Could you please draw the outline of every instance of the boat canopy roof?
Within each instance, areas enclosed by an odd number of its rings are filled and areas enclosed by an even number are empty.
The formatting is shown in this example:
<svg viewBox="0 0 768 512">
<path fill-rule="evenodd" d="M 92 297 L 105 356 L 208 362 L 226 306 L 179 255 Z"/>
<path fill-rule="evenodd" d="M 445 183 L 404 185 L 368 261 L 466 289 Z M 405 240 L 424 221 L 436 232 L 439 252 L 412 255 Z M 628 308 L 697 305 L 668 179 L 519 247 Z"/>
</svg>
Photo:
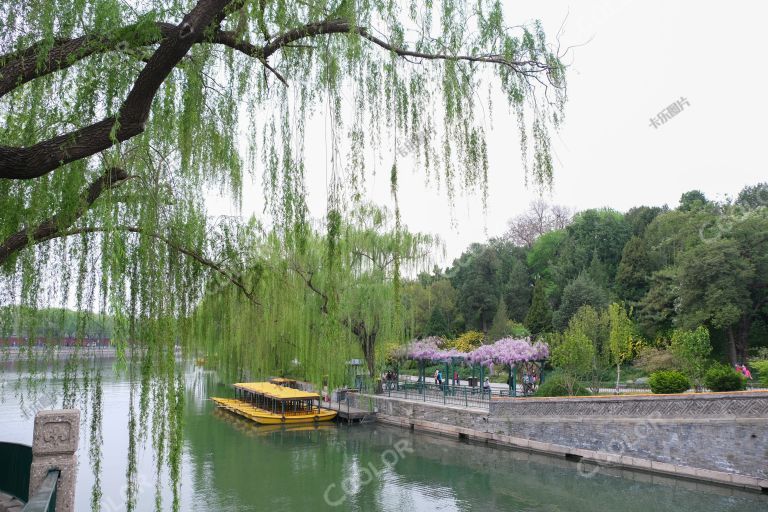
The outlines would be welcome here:
<svg viewBox="0 0 768 512">
<path fill-rule="evenodd" d="M 298 382 L 294 379 L 285 378 L 281 377 L 275 377 L 277 378 L 273 378 L 269 379 L 269 382 L 276 384 L 290 383 L 294 383 Z"/>
<path fill-rule="evenodd" d="M 319 399 L 319 394 L 281 386 L 268 382 L 253 382 L 249 383 L 235 383 L 234 387 L 251 393 L 263 395 L 267 397 L 279 400 L 288 400 Z"/>
</svg>

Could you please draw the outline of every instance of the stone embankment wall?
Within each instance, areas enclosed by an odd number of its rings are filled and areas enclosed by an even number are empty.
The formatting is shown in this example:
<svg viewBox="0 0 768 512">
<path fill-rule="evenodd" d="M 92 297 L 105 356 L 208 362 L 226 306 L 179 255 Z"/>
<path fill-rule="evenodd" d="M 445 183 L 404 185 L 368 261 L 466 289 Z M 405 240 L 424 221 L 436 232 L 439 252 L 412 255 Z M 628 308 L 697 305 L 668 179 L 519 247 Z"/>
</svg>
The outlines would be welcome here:
<svg viewBox="0 0 768 512">
<path fill-rule="evenodd" d="M 488 410 L 437 405 L 380 396 L 352 396 L 353 406 L 364 407 L 373 399 L 379 421 L 405 427 L 561 456 L 574 460 L 592 461 L 603 464 L 768 491 L 768 392 L 745 392 L 674 395 L 565 398 L 539 398 L 493 399 Z"/>
</svg>

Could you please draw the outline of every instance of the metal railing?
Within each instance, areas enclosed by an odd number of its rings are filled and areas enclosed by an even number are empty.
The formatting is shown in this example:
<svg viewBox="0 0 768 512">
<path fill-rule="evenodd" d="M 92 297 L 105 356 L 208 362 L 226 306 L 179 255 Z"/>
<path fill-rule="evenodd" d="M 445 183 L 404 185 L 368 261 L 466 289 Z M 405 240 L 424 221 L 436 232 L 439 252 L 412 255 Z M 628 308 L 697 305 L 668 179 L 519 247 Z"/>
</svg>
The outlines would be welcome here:
<svg viewBox="0 0 768 512">
<path fill-rule="evenodd" d="M 382 381 L 379 389 L 375 389 L 373 385 L 363 385 L 359 390 L 364 393 L 375 394 L 402 399 L 437 404 L 459 406 L 470 408 L 489 409 L 491 397 L 515 397 L 520 398 L 533 395 L 532 391 L 526 392 L 524 386 L 517 385 L 516 394 L 513 395 L 508 387 L 500 387 L 496 384 L 490 389 L 484 389 L 480 386 L 454 385 L 448 381 L 441 385 L 426 383 L 422 381 L 409 380 L 406 376 L 405 380 Z M 651 393 L 650 387 L 646 384 L 626 384 L 622 383 L 620 387 L 620 394 L 635 393 Z M 600 394 L 611 395 L 615 394 L 615 387 L 601 386 L 598 392 Z M 749 390 L 761 389 L 758 387 L 748 386 Z M 584 383 L 585 387 L 591 389 L 588 384 Z"/>
<path fill-rule="evenodd" d="M 501 396 L 493 391 L 481 387 L 461 386 L 455 386 L 447 383 L 440 385 L 419 382 L 397 381 L 383 382 L 381 394 L 390 397 L 447 405 L 461 406 L 471 408 L 488 409 L 491 396 Z"/>
<path fill-rule="evenodd" d="M 13 443 L 0 442 L 0 491 L 17 498 L 25 503 L 28 499 L 30 480 L 30 472 L 32 461 L 32 446 Z"/>
<path fill-rule="evenodd" d="M 32 446 L 13 443 L 0 442 L 0 491 L 26 503 L 23 509 L 24 512 L 55 512 L 56 494 L 60 470 L 51 470 L 37 489 L 30 495 L 30 473 L 33 457 Z"/>
<path fill-rule="evenodd" d="M 50 470 L 41 484 L 30 498 L 22 512 L 55 512 L 56 508 L 56 495 L 60 473 L 58 470 Z"/>
</svg>

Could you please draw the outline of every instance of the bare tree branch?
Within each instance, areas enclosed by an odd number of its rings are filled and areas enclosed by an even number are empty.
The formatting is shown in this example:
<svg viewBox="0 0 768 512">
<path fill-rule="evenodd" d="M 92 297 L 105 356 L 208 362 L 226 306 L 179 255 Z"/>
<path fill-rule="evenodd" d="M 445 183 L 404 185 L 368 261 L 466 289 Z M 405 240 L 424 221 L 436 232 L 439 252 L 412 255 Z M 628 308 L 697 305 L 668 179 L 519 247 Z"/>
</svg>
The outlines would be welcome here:
<svg viewBox="0 0 768 512">
<path fill-rule="evenodd" d="M 517 61 L 509 60 L 502 55 L 497 54 L 475 55 L 456 55 L 441 53 L 431 53 L 408 50 L 395 46 L 374 35 L 365 27 L 352 25 L 347 19 L 330 19 L 320 22 L 312 23 L 289 30 L 277 36 L 264 46 L 263 57 L 267 58 L 280 49 L 298 40 L 319 35 L 355 32 L 364 38 L 386 50 L 390 51 L 401 57 L 409 57 L 427 60 L 463 61 L 495 64 L 510 67 L 516 72 L 526 76 L 534 76 L 539 73 L 553 71 L 552 65 L 534 60 L 521 60 Z"/>
<path fill-rule="evenodd" d="M 265 68 L 272 72 L 284 85 L 288 85 L 285 79 L 276 69 L 269 65 L 264 54 L 264 49 L 250 43 L 240 40 L 234 32 L 218 31 L 214 35 L 212 41 L 214 43 L 225 45 L 248 56 L 256 58 L 263 64 Z"/>
<path fill-rule="evenodd" d="M 157 233 L 148 231 L 139 227 L 133 226 L 118 226 L 109 228 L 101 227 L 88 227 L 76 228 L 69 230 L 56 232 L 36 243 L 47 241 L 54 239 L 82 234 L 114 232 L 113 231 L 132 233 L 150 237 L 164 243 L 174 250 L 189 257 L 198 263 L 218 273 L 224 277 L 232 284 L 241 290 L 244 295 L 255 305 L 261 306 L 260 302 L 256 299 L 256 295 L 254 291 L 248 289 L 241 279 L 234 273 L 230 271 L 198 252 L 187 248 L 180 243 L 167 236 Z"/>
</svg>

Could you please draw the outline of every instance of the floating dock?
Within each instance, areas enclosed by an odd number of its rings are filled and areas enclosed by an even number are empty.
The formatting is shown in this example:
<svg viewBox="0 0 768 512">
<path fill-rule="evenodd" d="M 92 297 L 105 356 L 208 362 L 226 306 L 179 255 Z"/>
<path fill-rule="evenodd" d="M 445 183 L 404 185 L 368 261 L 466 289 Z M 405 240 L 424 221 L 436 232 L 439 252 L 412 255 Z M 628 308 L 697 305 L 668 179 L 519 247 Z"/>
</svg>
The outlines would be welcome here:
<svg viewBox="0 0 768 512">
<path fill-rule="evenodd" d="M 370 423 L 376 421 L 376 412 L 365 410 L 350 406 L 348 403 L 343 402 L 341 403 L 338 402 L 327 406 L 323 404 L 323 409 L 337 413 L 337 417 L 348 423 Z"/>
</svg>

